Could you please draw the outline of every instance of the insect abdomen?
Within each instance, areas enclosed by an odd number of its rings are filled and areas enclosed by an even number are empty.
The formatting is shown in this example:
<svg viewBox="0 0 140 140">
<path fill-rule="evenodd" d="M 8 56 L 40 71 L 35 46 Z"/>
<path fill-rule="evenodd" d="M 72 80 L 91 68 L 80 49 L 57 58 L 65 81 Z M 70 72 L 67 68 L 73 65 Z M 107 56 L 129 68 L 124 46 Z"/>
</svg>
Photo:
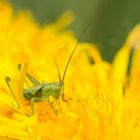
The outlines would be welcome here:
<svg viewBox="0 0 140 140">
<path fill-rule="evenodd" d="M 40 84 L 39 86 L 29 87 L 31 88 L 24 89 L 24 94 L 23 94 L 26 100 L 30 100 L 34 97 L 41 97 L 42 95 L 42 87 Z"/>
</svg>

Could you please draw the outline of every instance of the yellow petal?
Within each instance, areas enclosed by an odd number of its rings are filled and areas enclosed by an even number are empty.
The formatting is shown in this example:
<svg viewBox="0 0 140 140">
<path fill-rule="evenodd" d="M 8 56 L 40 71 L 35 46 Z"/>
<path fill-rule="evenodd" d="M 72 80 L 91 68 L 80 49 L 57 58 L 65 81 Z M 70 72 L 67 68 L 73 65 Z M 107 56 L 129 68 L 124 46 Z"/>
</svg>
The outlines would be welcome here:
<svg viewBox="0 0 140 140">
<path fill-rule="evenodd" d="M 27 68 L 28 64 L 26 63 L 25 62 L 21 69 L 18 80 L 17 83 L 18 81 L 17 86 L 17 95 L 18 99 L 21 109 L 23 109 L 23 107 L 22 107 L 24 103 L 24 98 L 23 93 L 24 87 L 24 83 L 27 71 Z"/>
<path fill-rule="evenodd" d="M 58 18 L 56 22 L 53 24 L 47 26 L 47 28 L 53 28 L 58 30 L 59 31 L 65 28 L 66 27 L 67 27 L 73 22 L 74 18 L 74 14 L 72 12 L 68 11 L 66 12 Z"/>
<path fill-rule="evenodd" d="M 136 70 L 140 70 L 140 44 L 137 44 L 137 46 L 134 51 L 133 57 L 132 58 L 131 71 Z"/>
<path fill-rule="evenodd" d="M 129 34 L 127 39 L 125 43 L 125 46 L 128 46 L 133 47 L 137 45 L 138 44 L 140 44 L 140 24 L 139 24 L 136 26 L 135 27 Z"/>
</svg>

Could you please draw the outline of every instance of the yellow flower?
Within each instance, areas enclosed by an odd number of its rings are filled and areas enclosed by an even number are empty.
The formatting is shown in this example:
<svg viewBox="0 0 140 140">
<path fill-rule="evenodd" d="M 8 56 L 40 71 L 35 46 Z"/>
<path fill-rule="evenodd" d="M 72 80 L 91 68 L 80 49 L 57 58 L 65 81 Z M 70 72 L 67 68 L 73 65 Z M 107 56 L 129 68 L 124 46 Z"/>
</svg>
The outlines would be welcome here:
<svg viewBox="0 0 140 140">
<path fill-rule="evenodd" d="M 69 65 L 64 84 L 64 98 L 67 102 L 62 100 L 61 97 L 57 100 L 51 96 L 49 96 L 49 100 L 36 102 L 34 104 L 34 111 L 30 100 L 29 101 L 23 96 L 28 86 L 33 86 L 31 82 L 27 76 L 27 72 L 37 79 L 40 83 L 45 82 L 50 83 L 55 82 L 59 82 L 59 78 L 54 61 L 55 59 L 57 61 L 60 71 L 62 77 L 66 64 L 73 49 L 77 41 L 71 31 L 66 31 L 65 28 L 70 24 L 74 17 L 68 12 L 61 16 L 55 23 L 41 27 L 32 19 L 29 13 L 21 12 L 14 16 L 13 16 L 11 7 L 3 2 L 0 2 L 0 6 L 2 10 L 0 14 L 4 16 L 0 23 L 0 45 L 1 49 L 0 62 L 0 78 L 1 76 L 0 85 L 0 139 L 5 140 L 57 140 L 107 140 L 111 139 L 122 140 L 140 140 L 139 130 L 140 132 L 140 101 L 139 91 L 140 77 L 140 25 L 137 25 L 130 33 L 124 45 L 116 55 L 112 63 L 107 62 L 102 59 L 99 52 L 93 44 L 85 43 L 80 43 Z M 130 54 L 133 49 L 133 55 L 130 69 L 128 69 Z M 8 74 L 11 78 L 7 77 L 6 80 L 10 90 L 9 90 L 4 81 L 4 79 Z M 19 72 L 16 64 L 22 64 L 21 70 Z"/>
</svg>

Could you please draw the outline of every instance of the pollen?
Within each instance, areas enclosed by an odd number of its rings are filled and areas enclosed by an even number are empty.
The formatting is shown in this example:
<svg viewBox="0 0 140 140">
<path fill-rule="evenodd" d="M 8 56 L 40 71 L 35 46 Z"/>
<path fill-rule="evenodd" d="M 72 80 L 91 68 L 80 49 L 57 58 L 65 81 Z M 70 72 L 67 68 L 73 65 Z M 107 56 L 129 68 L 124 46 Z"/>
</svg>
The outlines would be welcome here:
<svg viewBox="0 0 140 140">
<path fill-rule="evenodd" d="M 38 121 L 41 122 L 46 123 L 48 120 L 57 121 L 57 110 L 55 110 L 55 107 L 51 104 L 50 104 L 47 102 L 39 102 L 41 103 L 36 103 L 35 106 L 35 113 L 39 114 L 38 115 Z"/>
</svg>

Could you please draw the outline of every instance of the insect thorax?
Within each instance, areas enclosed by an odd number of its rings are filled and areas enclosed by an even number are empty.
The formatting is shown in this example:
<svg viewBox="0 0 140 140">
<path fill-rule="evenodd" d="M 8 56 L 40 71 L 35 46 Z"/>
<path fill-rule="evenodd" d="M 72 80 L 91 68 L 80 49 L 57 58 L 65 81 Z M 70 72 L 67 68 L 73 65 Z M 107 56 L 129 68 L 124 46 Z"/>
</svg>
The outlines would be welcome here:
<svg viewBox="0 0 140 140">
<path fill-rule="evenodd" d="M 26 100 L 32 100 L 33 98 L 37 98 L 42 99 L 42 101 L 45 99 L 47 99 L 51 96 L 55 98 L 56 100 L 59 99 L 60 95 L 61 95 L 61 91 L 63 87 L 63 84 L 58 82 L 53 82 L 55 83 L 48 83 L 50 84 L 43 83 L 39 85 L 27 88 L 28 89 L 24 89 L 24 96 Z"/>
</svg>

